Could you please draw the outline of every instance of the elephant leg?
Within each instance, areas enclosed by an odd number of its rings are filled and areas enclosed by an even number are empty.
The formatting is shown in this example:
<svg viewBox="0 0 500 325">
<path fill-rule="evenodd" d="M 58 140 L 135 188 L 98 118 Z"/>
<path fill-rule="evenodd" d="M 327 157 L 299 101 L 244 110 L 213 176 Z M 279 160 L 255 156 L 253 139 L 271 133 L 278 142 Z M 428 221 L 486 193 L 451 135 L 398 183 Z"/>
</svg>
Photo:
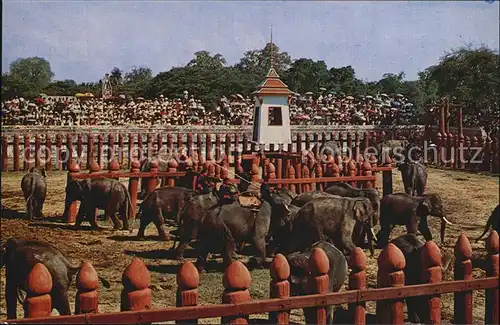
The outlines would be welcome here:
<svg viewBox="0 0 500 325">
<path fill-rule="evenodd" d="M 266 248 L 265 237 L 263 236 L 254 236 L 253 241 L 255 247 L 258 254 L 256 260 L 257 264 L 259 267 L 263 265 L 265 261 L 266 257 Z"/>
<path fill-rule="evenodd" d="M 114 229 L 117 230 L 121 229 L 122 226 L 121 223 L 116 214 L 117 213 L 106 213 L 106 215 L 109 215 L 111 219 L 114 226 Z"/>
<path fill-rule="evenodd" d="M 190 240 L 188 240 L 181 238 L 177 247 L 174 252 L 174 259 L 178 260 L 182 260 L 185 249 L 190 242 Z"/>
<path fill-rule="evenodd" d="M 158 231 L 160 239 L 161 240 L 167 241 L 170 240 L 170 235 L 168 234 L 166 234 L 164 227 L 164 218 L 163 218 L 161 209 L 158 209 L 157 212 L 155 220 L 153 222 L 155 225 Z"/>
<path fill-rule="evenodd" d="M 128 216 L 127 216 L 123 214 L 121 214 L 122 218 L 123 225 L 122 229 L 125 230 L 129 230 L 130 226 L 129 223 Z"/>
<path fill-rule="evenodd" d="M 354 228 L 357 222 L 354 220 L 344 220 L 344 222 L 341 229 L 341 243 L 344 248 L 348 253 L 347 255 L 349 255 L 354 251 L 356 246 L 355 245 L 352 240 Z M 321 240 L 325 240 L 322 237 Z"/>
<path fill-rule="evenodd" d="M 6 303 L 7 311 L 7 319 L 17 319 L 17 290 L 16 286 L 9 283 L 9 279 L 6 279 L 5 292 Z"/>
<path fill-rule="evenodd" d="M 38 205 L 39 209 L 37 215 L 38 218 L 42 218 L 44 217 L 43 213 L 43 209 L 44 201 L 42 198 L 40 201 L 39 199 L 39 207 Z"/>
<path fill-rule="evenodd" d="M 84 220 L 85 215 L 86 211 L 85 203 L 83 202 L 81 202 L 77 213 L 75 227 L 78 228 L 82 225 L 81 224 Z"/>
<path fill-rule="evenodd" d="M 137 236 L 139 240 L 140 239 L 144 239 L 145 237 L 145 230 L 147 226 L 148 226 L 150 222 L 149 220 L 147 221 L 143 220 L 145 219 L 143 215 L 140 220 L 140 225 Z"/>
<path fill-rule="evenodd" d="M 432 235 L 430 231 L 428 226 L 428 222 L 426 217 L 425 217 L 423 218 L 422 218 L 418 226 L 418 229 L 427 241 L 432 240 Z"/>
<path fill-rule="evenodd" d="M 209 253 L 209 249 L 207 246 L 208 243 L 206 243 L 203 241 L 198 247 L 198 252 L 199 250 L 197 261 L 196 259 L 195 265 L 198 271 L 201 272 L 205 269 L 205 267 L 207 259 Z"/>
<path fill-rule="evenodd" d="M 66 289 L 58 287 L 55 287 L 51 292 L 51 296 L 53 300 L 53 308 L 54 308 L 58 311 L 60 315 L 71 315 L 68 293 Z"/>
<path fill-rule="evenodd" d="M 88 218 L 92 228 L 98 230 L 102 229 L 101 228 L 97 223 L 97 217 L 96 208 L 91 204 L 89 204 L 87 208 L 87 214 L 86 212 L 87 218 Z M 105 213 L 107 213 L 106 210 Z"/>
<path fill-rule="evenodd" d="M 377 246 L 379 249 L 383 249 L 387 245 L 389 241 L 390 235 L 394 226 L 392 224 L 388 224 L 386 225 L 382 225 L 380 232 L 377 234 L 378 242 Z"/>
</svg>

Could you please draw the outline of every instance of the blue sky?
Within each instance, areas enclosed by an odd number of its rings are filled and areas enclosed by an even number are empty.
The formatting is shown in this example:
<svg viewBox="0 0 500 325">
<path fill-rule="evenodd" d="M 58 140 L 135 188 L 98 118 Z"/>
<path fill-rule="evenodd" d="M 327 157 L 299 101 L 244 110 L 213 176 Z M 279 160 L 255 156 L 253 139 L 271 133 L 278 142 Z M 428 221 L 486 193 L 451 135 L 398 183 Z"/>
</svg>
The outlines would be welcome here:
<svg viewBox="0 0 500 325">
<path fill-rule="evenodd" d="M 416 78 L 418 72 L 437 62 L 446 51 L 467 44 L 482 45 L 499 50 L 499 1 L 444 2 L 384 1 L 362 2 L 319 1 L 315 2 L 282 1 L 276 2 L 254 1 L 243 2 L 223 1 L 218 2 L 130 1 L 33 1 L 25 2 L 10 0 L 3 2 L 3 22 L 2 70 L 7 71 L 10 63 L 19 57 L 40 56 L 49 60 L 56 79 L 73 79 L 78 82 L 98 80 L 115 66 L 128 70 L 135 65 L 147 65 L 156 73 L 184 65 L 191 60 L 195 51 L 204 50 L 222 54 L 230 64 L 236 63 L 245 51 L 262 48 L 268 40 L 272 23 L 275 43 L 295 59 L 305 57 L 325 61 L 329 67 L 352 65 L 360 78 L 367 80 L 379 80 L 383 73 L 405 71 L 408 80 Z"/>
</svg>

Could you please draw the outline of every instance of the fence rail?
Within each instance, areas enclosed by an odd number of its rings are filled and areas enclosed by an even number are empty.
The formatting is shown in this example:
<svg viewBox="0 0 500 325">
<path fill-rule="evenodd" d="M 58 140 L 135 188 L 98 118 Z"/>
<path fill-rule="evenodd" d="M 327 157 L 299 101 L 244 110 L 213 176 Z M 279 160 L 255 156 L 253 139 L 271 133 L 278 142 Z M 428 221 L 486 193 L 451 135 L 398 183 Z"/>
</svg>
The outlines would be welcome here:
<svg viewBox="0 0 500 325">
<path fill-rule="evenodd" d="M 87 262 L 77 276 L 78 290 L 75 307 L 75 315 L 48 317 L 52 311 L 49 285 L 28 281 L 28 286 L 35 286 L 24 305 L 26 319 L 8 321 L 13 324 L 35 323 L 114 324 L 142 324 L 175 320 L 179 322 L 197 323 L 197 319 L 221 317 L 221 323 L 248 324 L 248 315 L 269 313 L 269 323 L 288 324 L 290 309 L 309 308 L 305 315 L 306 323 L 326 324 L 326 305 L 349 304 L 347 319 L 342 323 L 366 324 L 365 301 L 377 301 L 377 323 L 404 324 L 404 298 L 420 297 L 424 300 L 415 305 L 424 323 L 441 324 L 441 294 L 454 292 L 454 324 L 472 324 L 473 306 L 472 290 L 485 290 L 485 324 L 499 324 L 499 239 L 497 231 L 492 231 L 487 239 L 486 278 L 472 279 L 471 246 L 466 236 L 462 234 L 455 243 L 455 256 L 454 281 L 442 282 L 441 253 L 435 242 L 429 241 L 420 249 L 420 270 L 407 270 L 421 275 L 419 283 L 405 286 L 405 266 L 407 261 L 397 246 L 390 244 L 382 251 L 378 259 L 377 289 L 366 289 L 366 256 L 359 247 L 354 250 L 349 261 L 351 270 L 347 292 L 328 293 L 329 274 L 328 259 L 323 249 L 313 248 L 308 263 L 308 281 L 313 289 L 310 295 L 290 297 L 290 267 L 285 257 L 280 254 L 275 256 L 271 265 L 270 299 L 251 301 L 250 292 L 251 275 L 243 264 L 237 261 L 232 263 L 224 272 L 222 304 L 216 305 L 198 306 L 199 273 L 191 262 L 182 263 L 177 273 L 177 306 L 151 310 L 150 273 L 140 259 L 134 259 L 124 272 L 122 281 L 124 286 L 121 297 L 121 312 L 98 313 L 98 286 L 86 287 L 87 282 L 95 283 L 98 274 Z M 42 265 L 37 263 L 29 275 L 29 279 L 51 279 L 45 275 L 49 271 Z"/>
</svg>

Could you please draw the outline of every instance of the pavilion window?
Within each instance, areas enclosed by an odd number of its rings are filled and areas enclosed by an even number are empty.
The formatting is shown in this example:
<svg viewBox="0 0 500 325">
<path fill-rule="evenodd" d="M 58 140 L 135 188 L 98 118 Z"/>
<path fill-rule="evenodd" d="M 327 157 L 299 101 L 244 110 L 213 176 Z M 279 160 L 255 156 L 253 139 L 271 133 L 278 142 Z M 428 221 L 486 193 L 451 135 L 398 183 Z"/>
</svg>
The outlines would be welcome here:
<svg viewBox="0 0 500 325">
<path fill-rule="evenodd" d="M 282 112 L 282 108 L 280 107 L 269 107 L 268 124 L 270 126 L 281 126 L 283 125 Z"/>
</svg>

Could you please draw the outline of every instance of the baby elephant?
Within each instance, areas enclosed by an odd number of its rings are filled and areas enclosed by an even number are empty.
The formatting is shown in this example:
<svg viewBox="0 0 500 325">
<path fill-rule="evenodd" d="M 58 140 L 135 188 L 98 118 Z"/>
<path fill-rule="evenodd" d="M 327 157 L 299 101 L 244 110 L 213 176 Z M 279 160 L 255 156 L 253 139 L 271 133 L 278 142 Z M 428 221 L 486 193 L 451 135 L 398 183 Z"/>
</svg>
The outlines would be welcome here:
<svg viewBox="0 0 500 325">
<path fill-rule="evenodd" d="M 27 174 L 23 177 L 21 182 L 21 186 L 26 202 L 26 219 L 31 221 L 34 217 L 39 218 L 43 217 L 42 213 L 43 205 L 46 198 L 47 186 L 45 177 L 46 178 L 47 174 L 44 168 L 38 169 L 36 167 L 32 167 Z"/>
<path fill-rule="evenodd" d="M 317 247 L 323 249 L 329 260 L 329 285 L 328 292 L 338 292 L 344 283 L 348 275 L 348 266 L 344 254 L 333 245 L 324 241 L 319 241 L 301 252 L 295 252 L 287 255 L 286 258 L 290 266 L 290 292 L 292 296 L 296 296 L 312 294 L 310 285 L 308 285 L 308 261 L 311 255 L 312 250 Z M 334 305 L 330 305 L 327 310 L 327 324 L 332 324 L 334 316 Z M 312 323 L 311 308 L 304 308 L 304 314 L 307 324 Z"/>
<path fill-rule="evenodd" d="M 17 298 L 22 304 L 20 292 L 22 291 L 27 292 L 26 282 L 28 276 L 35 264 L 40 263 L 46 267 L 52 276 L 53 285 L 50 293 L 52 300 L 52 306 L 58 311 L 60 315 L 71 315 L 68 297 L 68 289 L 72 280 L 72 276 L 80 270 L 81 265 L 72 265 L 64 255 L 56 248 L 46 243 L 39 241 L 32 241 L 16 238 L 10 238 L 6 243 L 1 246 L 1 251 L 0 266 L 6 266 L 6 274 L 5 294 L 7 309 L 7 319 L 16 319 Z M 99 277 L 104 287 L 109 288 L 110 286 L 109 282 L 103 278 Z"/>
<path fill-rule="evenodd" d="M 488 220 L 484 231 L 481 235 L 481 236 L 476 239 L 476 243 L 477 242 L 487 233 L 490 228 L 497 231 L 500 235 L 500 204 L 496 206 L 496 207 L 492 212 Z"/>
<path fill-rule="evenodd" d="M 414 234 L 405 234 L 394 239 L 390 242 L 398 247 L 402 252 L 406 261 L 406 265 L 404 270 L 405 280 L 405 286 L 410 285 L 422 284 L 421 275 L 422 269 L 421 254 L 420 252 L 425 243 Z M 421 308 L 428 306 L 425 300 L 426 296 L 417 296 L 406 299 L 409 321 L 413 323 L 419 323 L 428 321 L 429 319 L 427 308 Z M 442 251 L 442 268 L 443 274 L 446 272 L 450 265 L 452 258 L 451 254 Z"/>
</svg>

